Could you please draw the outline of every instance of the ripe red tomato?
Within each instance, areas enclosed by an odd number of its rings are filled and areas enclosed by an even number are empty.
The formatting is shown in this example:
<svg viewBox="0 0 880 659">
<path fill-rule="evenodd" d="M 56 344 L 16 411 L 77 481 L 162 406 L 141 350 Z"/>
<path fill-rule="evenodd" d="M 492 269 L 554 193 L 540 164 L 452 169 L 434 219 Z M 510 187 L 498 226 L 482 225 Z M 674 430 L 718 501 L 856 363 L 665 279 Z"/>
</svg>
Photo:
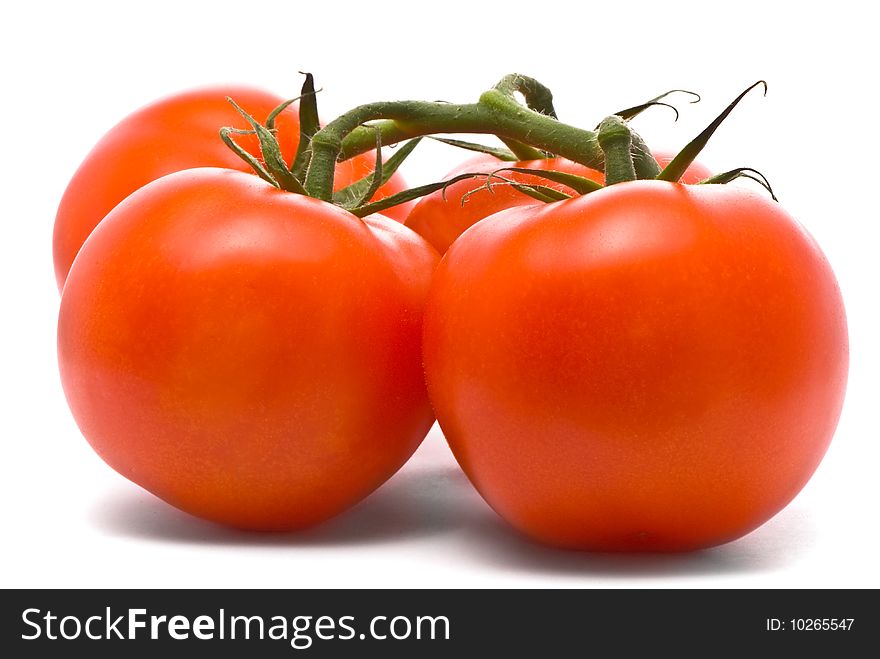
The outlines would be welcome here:
<svg viewBox="0 0 880 659">
<path fill-rule="evenodd" d="M 101 138 L 76 171 L 61 200 L 55 221 L 53 248 L 57 284 L 61 291 L 71 265 L 82 244 L 102 218 L 128 195 L 151 181 L 169 173 L 196 167 L 219 167 L 251 172 L 248 165 L 229 149 L 219 138 L 219 129 L 225 126 L 248 128 L 247 123 L 225 98 L 230 97 L 261 122 L 284 100 L 260 90 L 243 87 L 216 87 L 195 90 L 169 96 L 144 107 L 125 118 Z M 299 136 L 299 122 L 295 107 L 291 106 L 279 115 L 277 122 L 283 155 L 289 163 L 295 152 Z M 374 155 L 364 154 L 340 165 L 335 187 L 343 187 L 373 171 Z M 376 195 L 376 200 L 405 189 L 405 181 L 396 173 Z M 260 154 L 256 136 L 239 135 L 235 139 L 254 156 Z M 409 207 L 391 208 L 385 214 L 404 221 Z"/>
<path fill-rule="evenodd" d="M 589 550 L 690 550 L 728 542 L 753 530 L 785 506 L 806 483 L 826 451 L 841 411 L 848 365 L 848 343 L 844 307 L 833 272 L 814 240 L 777 204 L 752 191 L 733 186 L 689 186 L 652 180 L 618 184 L 579 198 L 500 212 L 474 226 L 451 247 L 435 273 L 425 318 L 424 357 L 429 393 L 440 424 L 461 466 L 490 505 L 516 528 L 545 543 Z"/>
<path fill-rule="evenodd" d="M 433 422 L 421 366 L 421 319 L 431 274 L 439 256 L 421 238 L 398 223 L 376 216 L 364 221 L 331 204 L 278 190 L 252 174 L 203 167 L 168 175 L 138 190 L 108 214 L 85 243 L 70 272 L 62 294 L 58 333 L 60 372 L 68 402 L 85 437 L 104 460 L 123 475 L 177 507 L 198 516 L 235 527 L 274 530 L 298 529 L 324 520 L 363 498 L 397 470 L 417 447 Z"/>
<path fill-rule="evenodd" d="M 485 188 L 485 179 L 473 178 L 456 182 L 447 187 L 445 191 L 438 191 L 421 198 L 408 214 L 405 223 L 431 243 L 440 254 L 444 254 L 451 244 L 468 228 L 478 221 L 500 210 L 517 206 L 534 205 L 539 202 L 507 185 L 493 185 L 491 191 Z M 447 174 L 446 180 L 467 172 L 480 172 L 489 173 L 503 167 L 516 167 L 550 171 L 558 171 L 578 175 L 600 183 L 605 182 L 603 173 L 563 158 L 554 158 L 511 163 L 502 161 L 488 154 L 477 154 Z M 571 188 L 536 176 L 510 171 L 499 172 L 502 177 L 521 183 L 541 184 L 571 194 L 575 194 Z M 695 162 L 688 169 L 682 179 L 682 183 L 696 183 L 712 175 L 706 167 Z M 660 153 L 654 155 L 661 167 L 669 163 L 674 154 Z"/>
</svg>

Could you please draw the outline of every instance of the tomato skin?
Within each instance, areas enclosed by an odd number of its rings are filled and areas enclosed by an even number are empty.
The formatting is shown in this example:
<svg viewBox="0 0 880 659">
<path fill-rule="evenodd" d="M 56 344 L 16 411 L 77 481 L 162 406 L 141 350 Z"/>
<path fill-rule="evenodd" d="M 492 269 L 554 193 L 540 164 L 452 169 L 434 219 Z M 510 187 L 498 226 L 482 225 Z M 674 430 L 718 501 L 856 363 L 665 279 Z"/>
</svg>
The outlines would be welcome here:
<svg viewBox="0 0 880 659">
<path fill-rule="evenodd" d="M 94 231 L 75 260 L 62 294 L 58 336 L 60 374 L 69 405 L 85 437 L 104 460 L 123 475 L 177 507 L 202 518 L 249 530 L 292 530 L 318 523 L 353 505 L 392 475 L 414 451 L 433 423 L 420 363 L 421 316 L 437 253 L 397 222 L 374 216 L 365 222 L 332 205 L 275 189 L 253 175 L 221 169 L 194 169 L 166 176 L 143 187 L 117 206 Z"/>
<path fill-rule="evenodd" d="M 468 227 L 496 212 L 511 207 L 533 205 L 539 202 L 507 185 L 494 185 L 491 191 L 484 188 L 486 182 L 484 178 L 472 178 L 453 183 L 443 191 L 437 191 L 420 199 L 408 214 L 405 223 L 431 243 L 440 254 L 445 253 L 448 248 Z M 504 167 L 516 167 L 549 171 L 558 171 L 578 175 L 600 183 L 604 183 L 604 173 L 563 158 L 554 158 L 514 162 L 505 162 L 487 154 L 479 154 L 464 162 L 446 175 L 447 180 L 468 172 L 482 172 L 489 173 Z M 566 186 L 532 175 L 517 172 L 505 171 L 498 174 L 503 177 L 517 182 L 538 184 L 551 187 L 573 195 L 575 191 Z M 713 174 L 703 165 L 695 161 L 688 169 L 682 179 L 682 183 L 697 183 Z M 661 167 L 667 165 L 674 155 L 662 152 L 653 154 Z"/>
<path fill-rule="evenodd" d="M 843 303 L 832 270 L 814 241 L 781 207 L 754 192 L 732 186 L 690 186 L 652 181 L 619 184 L 583 197 L 538 207 L 519 207 L 497 213 L 469 229 L 447 252 L 435 274 L 425 318 L 424 358 L 429 392 L 439 423 L 459 463 L 487 502 L 518 530 L 539 541 L 568 548 L 607 551 L 683 551 L 718 545 L 749 533 L 784 507 L 806 483 L 828 448 L 842 406 L 848 366 L 848 341 Z"/>
<path fill-rule="evenodd" d="M 221 141 L 218 130 L 223 127 L 249 128 L 246 122 L 225 98 L 230 97 L 259 121 L 263 121 L 284 99 L 258 89 L 236 86 L 197 89 L 172 95 L 145 106 L 123 119 L 103 136 L 82 162 L 65 190 L 56 215 L 53 240 L 53 252 L 57 285 L 61 291 L 71 265 L 82 244 L 100 220 L 128 195 L 153 180 L 170 173 L 195 167 L 219 167 L 251 172 L 250 167 Z M 276 120 L 283 156 L 289 163 L 295 153 L 299 137 L 299 123 L 296 106 L 289 106 Z M 336 188 L 347 185 L 372 171 L 375 156 L 365 154 L 340 165 Z M 405 188 L 405 181 L 396 173 L 374 198 L 379 199 Z M 259 145 L 254 135 L 238 135 L 234 138 L 253 155 L 259 155 Z M 403 221 L 409 208 L 392 208 L 385 213 Z"/>
</svg>

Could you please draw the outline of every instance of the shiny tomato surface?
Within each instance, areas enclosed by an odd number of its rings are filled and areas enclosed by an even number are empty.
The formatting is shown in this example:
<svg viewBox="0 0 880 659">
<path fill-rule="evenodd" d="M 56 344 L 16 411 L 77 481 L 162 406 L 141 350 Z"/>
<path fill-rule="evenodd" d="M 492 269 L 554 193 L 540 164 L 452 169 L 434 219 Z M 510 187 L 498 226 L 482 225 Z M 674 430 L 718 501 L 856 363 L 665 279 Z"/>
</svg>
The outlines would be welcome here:
<svg viewBox="0 0 880 659">
<path fill-rule="evenodd" d="M 327 519 L 362 499 L 398 469 L 417 447 L 433 422 L 421 365 L 422 311 L 437 255 L 422 239 L 399 223 L 375 215 L 364 221 L 333 205 L 276 189 L 251 174 L 205 167 L 175 173 L 148 184 L 123 201 L 98 225 L 77 256 L 62 294 L 58 333 L 60 373 L 69 404 L 85 437 L 104 460 L 123 475 L 177 507 L 199 517 L 240 528 L 264 530 L 299 529 Z"/>
</svg>

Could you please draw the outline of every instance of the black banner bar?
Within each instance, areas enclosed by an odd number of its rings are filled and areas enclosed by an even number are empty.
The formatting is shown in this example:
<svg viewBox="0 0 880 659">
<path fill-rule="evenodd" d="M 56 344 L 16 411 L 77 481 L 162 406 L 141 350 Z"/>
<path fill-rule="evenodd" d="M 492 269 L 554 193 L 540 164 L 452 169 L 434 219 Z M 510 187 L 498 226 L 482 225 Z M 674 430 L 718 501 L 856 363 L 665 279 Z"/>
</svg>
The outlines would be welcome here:
<svg viewBox="0 0 880 659">
<path fill-rule="evenodd" d="M 786 652 L 804 649 L 850 657 L 853 650 L 875 646 L 879 610 L 875 590 L 616 590 L 26 590 L 2 591 L 0 647 L 7 657 L 61 657 L 75 651 L 94 658 L 129 656 L 193 657 L 205 656 L 296 657 L 382 656 L 387 657 L 446 657 L 455 652 L 473 652 L 486 648 L 513 656 L 590 656 L 611 651 L 618 657 L 649 651 L 680 656 L 706 656 L 744 648 Z"/>
</svg>

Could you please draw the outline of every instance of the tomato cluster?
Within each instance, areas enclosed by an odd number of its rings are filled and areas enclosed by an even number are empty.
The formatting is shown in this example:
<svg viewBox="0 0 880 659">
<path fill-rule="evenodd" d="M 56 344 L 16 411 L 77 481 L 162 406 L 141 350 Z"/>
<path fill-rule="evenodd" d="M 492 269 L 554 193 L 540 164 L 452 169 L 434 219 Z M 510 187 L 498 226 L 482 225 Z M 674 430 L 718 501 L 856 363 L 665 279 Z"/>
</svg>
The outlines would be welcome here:
<svg viewBox="0 0 880 659">
<path fill-rule="evenodd" d="M 604 173 L 561 156 L 506 163 L 487 153 L 466 161 L 413 207 L 396 205 L 397 220 L 294 193 L 259 178 L 216 137 L 220 126 L 248 127 L 224 98 L 232 95 L 253 116 L 266 116 L 281 101 L 259 91 L 208 89 L 172 97 L 133 114 L 109 132 L 79 168 L 62 200 L 55 226 L 56 271 L 62 292 L 58 339 L 61 378 L 72 412 L 90 445 L 116 470 L 165 500 L 197 516 L 244 529 L 291 530 L 318 523 L 352 506 L 395 472 L 418 446 L 436 417 L 457 461 L 488 504 L 522 533 L 550 545 L 589 550 L 682 551 L 715 545 L 743 536 L 782 509 L 803 488 L 828 448 L 843 402 L 848 366 L 847 324 L 837 280 L 817 244 L 780 204 L 742 186 L 722 185 L 700 164 L 660 152 L 657 165 L 683 168 L 677 180 L 633 180 L 603 186 Z M 370 175 L 376 158 L 360 154 L 336 165 L 336 190 Z M 297 150 L 299 120 L 292 105 L 277 117 L 278 145 L 288 161 Z M 542 181 L 541 171 L 577 174 L 600 188 L 582 195 L 558 180 Z M 406 201 L 405 185 L 396 173 L 371 198 Z M 262 157 L 257 137 L 246 133 L 239 143 L 256 158 Z M 504 185 L 486 186 L 486 175 L 510 167 Z M 541 186 L 565 199 L 539 201 L 533 191 Z"/>
</svg>

